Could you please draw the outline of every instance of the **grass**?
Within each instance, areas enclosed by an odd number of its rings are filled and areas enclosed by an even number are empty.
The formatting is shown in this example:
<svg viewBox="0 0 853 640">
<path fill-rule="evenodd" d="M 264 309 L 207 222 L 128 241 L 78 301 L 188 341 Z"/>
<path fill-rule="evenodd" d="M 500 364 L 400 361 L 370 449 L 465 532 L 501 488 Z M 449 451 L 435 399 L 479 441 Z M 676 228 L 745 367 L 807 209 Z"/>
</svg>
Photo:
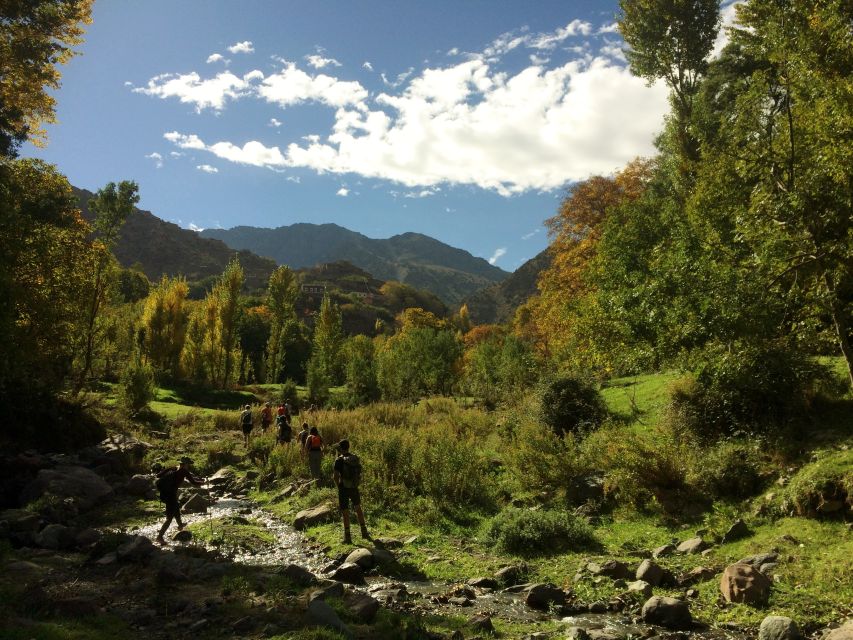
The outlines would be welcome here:
<svg viewBox="0 0 853 640">
<path fill-rule="evenodd" d="M 266 526 L 259 520 L 231 516 L 200 521 L 187 526 L 188 530 L 192 532 L 195 539 L 214 546 L 233 549 L 254 550 L 273 544 L 275 540 L 275 536 L 267 530 Z"/>
<path fill-rule="evenodd" d="M 669 384 L 679 377 L 678 373 L 671 372 L 660 373 L 619 378 L 608 381 L 602 386 L 601 393 L 609 411 L 625 422 L 643 426 L 652 426 L 658 424 L 668 401 L 668 395 L 667 391 Z"/>
</svg>

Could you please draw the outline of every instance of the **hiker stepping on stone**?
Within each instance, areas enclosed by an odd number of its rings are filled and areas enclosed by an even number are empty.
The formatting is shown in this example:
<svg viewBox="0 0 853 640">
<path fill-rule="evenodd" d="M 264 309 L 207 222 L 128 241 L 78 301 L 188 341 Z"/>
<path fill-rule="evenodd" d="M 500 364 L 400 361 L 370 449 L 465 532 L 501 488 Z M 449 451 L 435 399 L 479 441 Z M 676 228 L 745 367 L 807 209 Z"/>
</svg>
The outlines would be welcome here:
<svg viewBox="0 0 853 640">
<path fill-rule="evenodd" d="M 166 519 L 157 536 L 157 542 L 162 545 L 167 544 L 163 537 L 170 525 L 173 519 L 177 522 L 179 531 L 185 529 L 180 514 L 180 505 L 178 501 L 178 491 L 182 483 L 186 480 L 198 488 L 202 486 L 204 479 L 193 475 L 188 468 L 192 462 L 189 457 L 181 457 L 179 467 L 165 469 L 157 473 L 157 479 L 155 485 L 159 493 L 160 499 L 165 505 L 166 511 Z"/>
<path fill-rule="evenodd" d="M 350 444 L 348 440 L 344 439 L 337 444 L 339 454 L 334 463 L 333 470 L 333 479 L 338 488 L 339 507 L 341 511 L 344 529 L 344 544 L 351 544 L 349 504 L 353 505 L 360 528 L 362 539 L 371 540 L 370 535 L 366 527 L 361 504 L 359 488 L 362 472 L 360 459 L 349 451 Z"/>
</svg>

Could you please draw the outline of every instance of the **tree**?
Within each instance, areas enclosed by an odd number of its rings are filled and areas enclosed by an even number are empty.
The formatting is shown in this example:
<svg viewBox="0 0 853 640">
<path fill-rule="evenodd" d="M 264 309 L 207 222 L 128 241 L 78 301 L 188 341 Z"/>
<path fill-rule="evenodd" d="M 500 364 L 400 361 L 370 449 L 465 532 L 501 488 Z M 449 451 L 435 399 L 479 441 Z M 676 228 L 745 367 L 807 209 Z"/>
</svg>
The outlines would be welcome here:
<svg viewBox="0 0 853 640">
<path fill-rule="evenodd" d="M 159 371 L 176 378 L 180 376 L 180 361 L 184 346 L 189 316 L 186 300 L 188 291 L 188 286 L 184 278 L 163 276 L 160 283 L 155 287 L 146 300 L 142 318 L 145 352 L 151 364 Z"/>
<path fill-rule="evenodd" d="M 376 399 L 379 395 L 376 372 L 376 367 L 373 341 L 368 336 L 359 335 L 348 339 L 344 345 L 344 356 L 346 363 L 345 371 L 347 392 L 350 400 L 356 404 L 363 404 Z"/>
<path fill-rule="evenodd" d="M 459 364 L 462 353 L 461 344 L 453 331 L 425 326 L 410 325 L 392 337 L 381 341 L 377 348 L 377 379 L 383 397 L 387 399 L 416 399 L 427 394 L 446 394 L 451 392 L 459 376 Z"/>
<path fill-rule="evenodd" d="M 215 334 L 219 339 L 219 344 L 214 347 L 218 352 L 217 361 L 222 363 L 218 376 L 214 376 L 214 380 L 222 388 L 229 386 L 235 377 L 235 364 L 241 362 L 241 354 L 237 346 L 238 332 L 238 323 L 241 309 L 240 304 L 240 294 L 244 281 L 244 273 L 237 257 L 229 262 L 224 271 L 221 278 L 210 293 L 216 307 L 217 317 L 217 330 Z"/>
<path fill-rule="evenodd" d="M 324 297 L 318 314 L 314 331 L 312 362 L 316 361 L 314 365 L 323 377 L 332 385 L 340 383 L 343 377 L 341 351 L 343 343 L 342 322 L 340 312 L 327 293 Z"/>
<path fill-rule="evenodd" d="M 267 345 L 266 368 L 266 376 L 267 382 L 279 382 L 283 380 L 282 374 L 286 366 L 286 360 L 287 352 L 282 338 L 285 326 L 288 321 L 295 320 L 296 314 L 294 305 L 298 291 L 294 274 L 287 266 L 280 266 L 270 276 L 266 303 L 271 315 L 270 333 Z"/>
<path fill-rule="evenodd" d="M 263 305 L 258 305 L 245 310 L 241 317 L 238 327 L 239 343 L 243 356 L 244 362 L 245 382 L 259 382 L 267 380 L 265 369 L 265 350 L 270 341 L 271 327 L 274 322 L 268 307 Z"/>
<path fill-rule="evenodd" d="M 46 136 L 41 124 L 55 122 L 55 100 L 48 91 L 59 89 L 61 75 L 56 66 L 66 63 L 75 53 L 71 47 L 82 43 L 83 25 L 91 23 L 91 0 L 0 0 L 0 106 L 0 155 L 13 156 L 21 142 L 30 137 L 35 144 L 42 144 Z"/>
</svg>

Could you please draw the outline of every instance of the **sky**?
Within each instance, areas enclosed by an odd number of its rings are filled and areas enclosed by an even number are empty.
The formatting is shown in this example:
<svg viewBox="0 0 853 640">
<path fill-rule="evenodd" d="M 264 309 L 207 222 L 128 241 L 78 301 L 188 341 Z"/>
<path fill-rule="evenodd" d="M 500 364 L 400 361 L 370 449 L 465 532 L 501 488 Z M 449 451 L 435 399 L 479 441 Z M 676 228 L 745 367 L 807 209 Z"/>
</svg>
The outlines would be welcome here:
<svg viewBox="0 0 853 640">
<path fill-rule="evenodd" d="M 58 124 L 49 126 L 47 148 L 24 147 L 22 154 L 54 162 L 74 185 L 94 191 L 111 181 L 134 180 L 140 185 L 140 207 L 189 229 L 244 225 L 275 227 L 300 222 L 335 223 L 378 239 L 410 231 L 427 234 L 511 272 L 548 245 L 546 219 L 553 215 L 571 183 L 592 175 L 610 175 L 636 156 L 651 155 L 667 109 L 667 90 L 631 76 L 615 24 L 616 0 L 366 0 L 340 1 L 98 0 L 80 54 L 62 68 L 62 87 L 56 92 Z"/>
</svg>

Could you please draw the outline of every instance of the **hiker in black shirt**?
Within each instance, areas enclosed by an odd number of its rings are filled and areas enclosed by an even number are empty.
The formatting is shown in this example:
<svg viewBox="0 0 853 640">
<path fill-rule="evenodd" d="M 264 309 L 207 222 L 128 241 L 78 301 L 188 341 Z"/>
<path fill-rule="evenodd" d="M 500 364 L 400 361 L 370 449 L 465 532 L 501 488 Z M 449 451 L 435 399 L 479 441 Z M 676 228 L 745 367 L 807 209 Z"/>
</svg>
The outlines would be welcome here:
<svg viewBox="0 0 853 640">
<path fill-rule="evenodd" d="M 338 488 L 339 507 L 341 511 L 344 529 L 343 544 L 351 544 L 349 504 L 352 503 L 361 531 L 361 537 L 367 540 L 371 539 L 366 526 L 361 504 L 359 488 L 361 477 L 361 464 L 359 458 L 354 454 L 349 452 L 349 440 L 343 439 L 337 445 L 339 454 L 334 463 L 333 470 L 333 479 Z"/>
<path fill-rule="evenodd" d="M 157 536 L 157 542 L 162 545 L 167 544 L 163 537 L 174 518 L 178 525 L 179 530 L 183 530 L 184 526 L 180 514 L 180 505 L 178 501 L 178 490 L 185 479 L 195 486 L 200 487 L 203 483 L 203 478 L 195 476 L 189 471 L 189 466 L 192 462 L 190 458 L 184 456 L 180 461 L 180 465 L 175 468 L 170 468 L 160 471 L 157 475 L 156 486 L 160 495 L 160 500 L 166 505 L 166 519 Z"/>
</svg>

